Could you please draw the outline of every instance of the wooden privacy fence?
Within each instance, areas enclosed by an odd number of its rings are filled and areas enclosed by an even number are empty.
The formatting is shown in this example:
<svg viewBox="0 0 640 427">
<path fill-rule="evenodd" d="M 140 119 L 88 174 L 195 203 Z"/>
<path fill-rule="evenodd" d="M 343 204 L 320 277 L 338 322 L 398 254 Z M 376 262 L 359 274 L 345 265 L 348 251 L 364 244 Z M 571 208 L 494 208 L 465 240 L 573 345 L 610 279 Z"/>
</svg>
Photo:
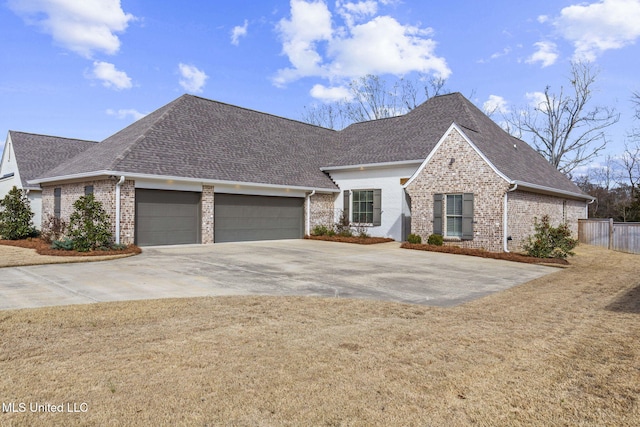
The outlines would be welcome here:
<svg viewBox="0 0 640 427">
<path fill-rule="evenodd" d="M 640 222 L 631 223 L 615 222 L 611 219 L 580 219 L 578 222 L 578 236 L 579 242 L 603 247 L 617 251 L 636 254 L 640 254 Z"/>
</svg>

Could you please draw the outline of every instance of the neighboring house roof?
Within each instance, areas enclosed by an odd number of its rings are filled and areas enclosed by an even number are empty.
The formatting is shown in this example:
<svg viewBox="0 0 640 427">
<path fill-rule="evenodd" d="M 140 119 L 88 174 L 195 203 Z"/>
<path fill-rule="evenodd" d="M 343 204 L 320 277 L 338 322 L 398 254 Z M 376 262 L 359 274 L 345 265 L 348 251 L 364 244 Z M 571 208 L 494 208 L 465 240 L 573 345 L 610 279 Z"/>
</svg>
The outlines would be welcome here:
<svg viewBox="0 0 640 427">
<path fill-rule="evenodd" d="M 511 136 L 458 92 L 434 97 L 402 116 L 353 124 L 339 132 L 276 116 L 190 95 L 184 95 L 148 115 L 98 144 L 92 145 L 75 156 L 57 157 L 59 163 L 51 162 L 50 170 L 41 167 L 38 174 L 30 174 L 31 179 L 45 180 L 60 177 L 84 176 L 112 171 L 119 173 L 232 182 L 242 182 L 336 190 L 337 186 L 321 168 L 326 170 L 341 166 L 425 160 L 454 122 L 496 169 L 511 181 L 589 197 L 526 143 Z"/>
<path fill-rule="evenodd" d="M 92 146 L 97 145 L 95 141 L 90 141 L 34 134 L 14 131 L 9 131 L 9 135 L 23 188 L 27 189 L 39 189 L 39 185 L 30 185 L 27 181 L 37 178 L 53 168 L 70 159 Z"/>
<path fill-rule="evenodd" d="M 546 187 L 580 195 L 584 194 L 576 185 L 563 174 L 550 165 L 548 161 L 526 143 L 510 135 L 499 126 L 460 93 L 452 93 L 431 98 L 405 115 L 391 118 L 353 124 L 340 132 L 340 149 L 325 167 L 407 161 L 426 158 L 453 123 L 459 126 L 465 134 L 497 169 L 512 181 L 532 184 L 542 187 Z"/>
<path fill-rule="evenodd" d="M 320 168 L 330 152 L 337 149 L 337 144 L 333 141 L 336 131 L 190 95 L 184 95 L 143 118 L 72 159 L 45 173 L 40 178 L 77 175 L 98 171 L 114 171 L 125 173 L 179 177 L 222 181 L 256 183 L 336 190 L 337 186 Z"/>
</svg>

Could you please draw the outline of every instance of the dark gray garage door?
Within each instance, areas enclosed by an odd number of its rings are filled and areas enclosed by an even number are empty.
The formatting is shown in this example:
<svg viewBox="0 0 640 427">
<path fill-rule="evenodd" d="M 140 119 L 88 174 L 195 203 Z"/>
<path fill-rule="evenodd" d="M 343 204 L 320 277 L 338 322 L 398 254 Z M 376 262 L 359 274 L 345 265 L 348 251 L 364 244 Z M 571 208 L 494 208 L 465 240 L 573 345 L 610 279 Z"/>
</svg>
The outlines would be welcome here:
<svg viewBox="0 0 640 427">
<path fill-rule="evenodd" d="M 226 194 L 216 193 L 214 199 L 214 236 L 215 242 L 247 241 L 264 240 L 288 239 L 303 238 L 303 212 L 304 198 L 253 196 Z"/>
<path fill-rule="evenodd" d="M 140 246 L 200 243 L 200 207 L 201 193 L 191 192 L 136 189 L 136 244 Z"/>
</svg>

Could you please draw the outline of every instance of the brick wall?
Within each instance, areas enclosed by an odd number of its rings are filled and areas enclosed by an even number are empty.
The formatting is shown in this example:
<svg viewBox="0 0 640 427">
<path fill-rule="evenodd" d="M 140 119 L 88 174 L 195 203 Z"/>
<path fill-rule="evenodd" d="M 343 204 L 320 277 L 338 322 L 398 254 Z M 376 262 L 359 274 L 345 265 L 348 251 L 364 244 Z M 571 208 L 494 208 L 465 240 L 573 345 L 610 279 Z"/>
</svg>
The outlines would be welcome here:
<svg viewBox="0 0 640 427">
<path fill-rule="evenodd" d="M 407 190 L 411 198 L 411 221 L 412 233 L 419 234 L 425 243 L 429 235 L 433 233 L 433 197 L 435 193 L 449 194 L 474 193 L 474 239 L 461 241 L 454 239 L 446 239 L 445 244 L 474 248 L 483 248 L 490 251 L 502 252 L 503 224 L 503 195 L 509 187 L 508 182 L 496 174 L 493 170 L 465 140 L 455 129 L 445 139 L 418 177 L 412 181 Z M 446 231 L 446 219 L 443 215 L 443 226 Z"/>
<path fill-rule="evenodd" d="M 112 234 L 115 234 L 115 196 L 114 198 L 116 181 L 112 180 L 96 180 L 78 183 L 68 184 L 63 184 L 43 187 L 42 195 L 43 215 L 43 223 L 48 216 L 54 214 L 54 188 L 61 188 L 61 218 L 68 223 L 74 210 L 73 204 L 81 197 L 85 195 L 85 187 L 92 185 L 95 199 L 103 204 L 103 207 L 111 220 L 111 224 Z"/>
<path fill-rule="evenodd" d="M 335 221 L 335 214 L 334 203 L 336 196 L 335 194 L 322 194 L 318 193 L 310 198 L 310 227 L 312 231 L 314 226 L 320 225 L 324 225 L 328 226 L 333 224 Z M 307 211 L 306 206 L 305 207 L 305 216 Z"/>
<path fill-rule="evenodd" d="M 508 233 L 512 238 L 508 247 L 510 251 L 522 251 L 522 244 L 526 242 L 527 237 L 534 233 L 534 219 L 548 214 L 552 226 L 557 226 L 564 222 L 568 224 L 574 238 L 577 238 L 578 226 L 578 219 L 585 218 L 585 202 L 573 200 L 552 196 L 516 190 L 508 195 Z"/>
<path fill-rule="evenodd" d="M 120 242 L 123 244 L 133 244 L 135 237 L 135 181 L 131 180 L 125 180 L 121 186 L 120 193 L 121 204 L 120 209 L 121 220 L 120 227 Z M 114 209 L 113 224 L 115 229 L 115 207 Z M 115 200 L 115 185 L 114 187 L 114 202 Z"/>
<path fill-rule="evenodd" d="M 201 204 L 201 217 L 202 221 L 201 228 L 201 244 L 209 244 L 214 243 L 214 187 L 212 186 L 203 185 L 202 189 Z"/>
</svg>

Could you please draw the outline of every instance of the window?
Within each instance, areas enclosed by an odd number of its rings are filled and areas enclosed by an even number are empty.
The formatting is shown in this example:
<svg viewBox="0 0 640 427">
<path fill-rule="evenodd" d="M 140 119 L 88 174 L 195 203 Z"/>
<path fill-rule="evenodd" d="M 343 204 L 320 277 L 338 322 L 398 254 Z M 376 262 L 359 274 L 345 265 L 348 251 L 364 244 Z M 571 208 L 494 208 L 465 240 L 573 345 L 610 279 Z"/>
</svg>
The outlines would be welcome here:
<svg viewBox="0 0 640 427">
<path fill-rule="evenodd" d="M 473 193 L 465 193 L 461 194 L 434 194 L 433 233 L 448 237 L 464 240 L 472 240 L 474 236 L 473 225 L 474 197 Z"/>
<path fill-rule="evenodd" d="M 462 194 L 455 195 L 446 195 L 446 236 L 451 237 L 462 237 Z"/>
<path fill-rule="evenodd" d="M 344 213 L 346 217 L 351 219 L 351 222 L 361 224 L 370 224 L 374 226 L 381 226 L 381 189 L 369 189 L 365 190 L 353 190 L 350 192 L 345 189 L 344 196 Z"/>
<path fill-rule="evenodd" d="M 85 196 L 91 194 L 93 194 L 94 190 L 94 189 L 93 185 L 87 185 L 89 186 L 85 186 L 84 189 Z"/>
<path fill-rule="evenodd" d="M 61 188 L 55 188 L 54 191 L 54 215 L 57 219 L 61 217 Z"/>
<path fill-rule="evenodd" d="M 352 222 L 357 223 L 373 223 L 373 190 L 352 191 L 352 201 L 353 211 Z"/>
</svg>

